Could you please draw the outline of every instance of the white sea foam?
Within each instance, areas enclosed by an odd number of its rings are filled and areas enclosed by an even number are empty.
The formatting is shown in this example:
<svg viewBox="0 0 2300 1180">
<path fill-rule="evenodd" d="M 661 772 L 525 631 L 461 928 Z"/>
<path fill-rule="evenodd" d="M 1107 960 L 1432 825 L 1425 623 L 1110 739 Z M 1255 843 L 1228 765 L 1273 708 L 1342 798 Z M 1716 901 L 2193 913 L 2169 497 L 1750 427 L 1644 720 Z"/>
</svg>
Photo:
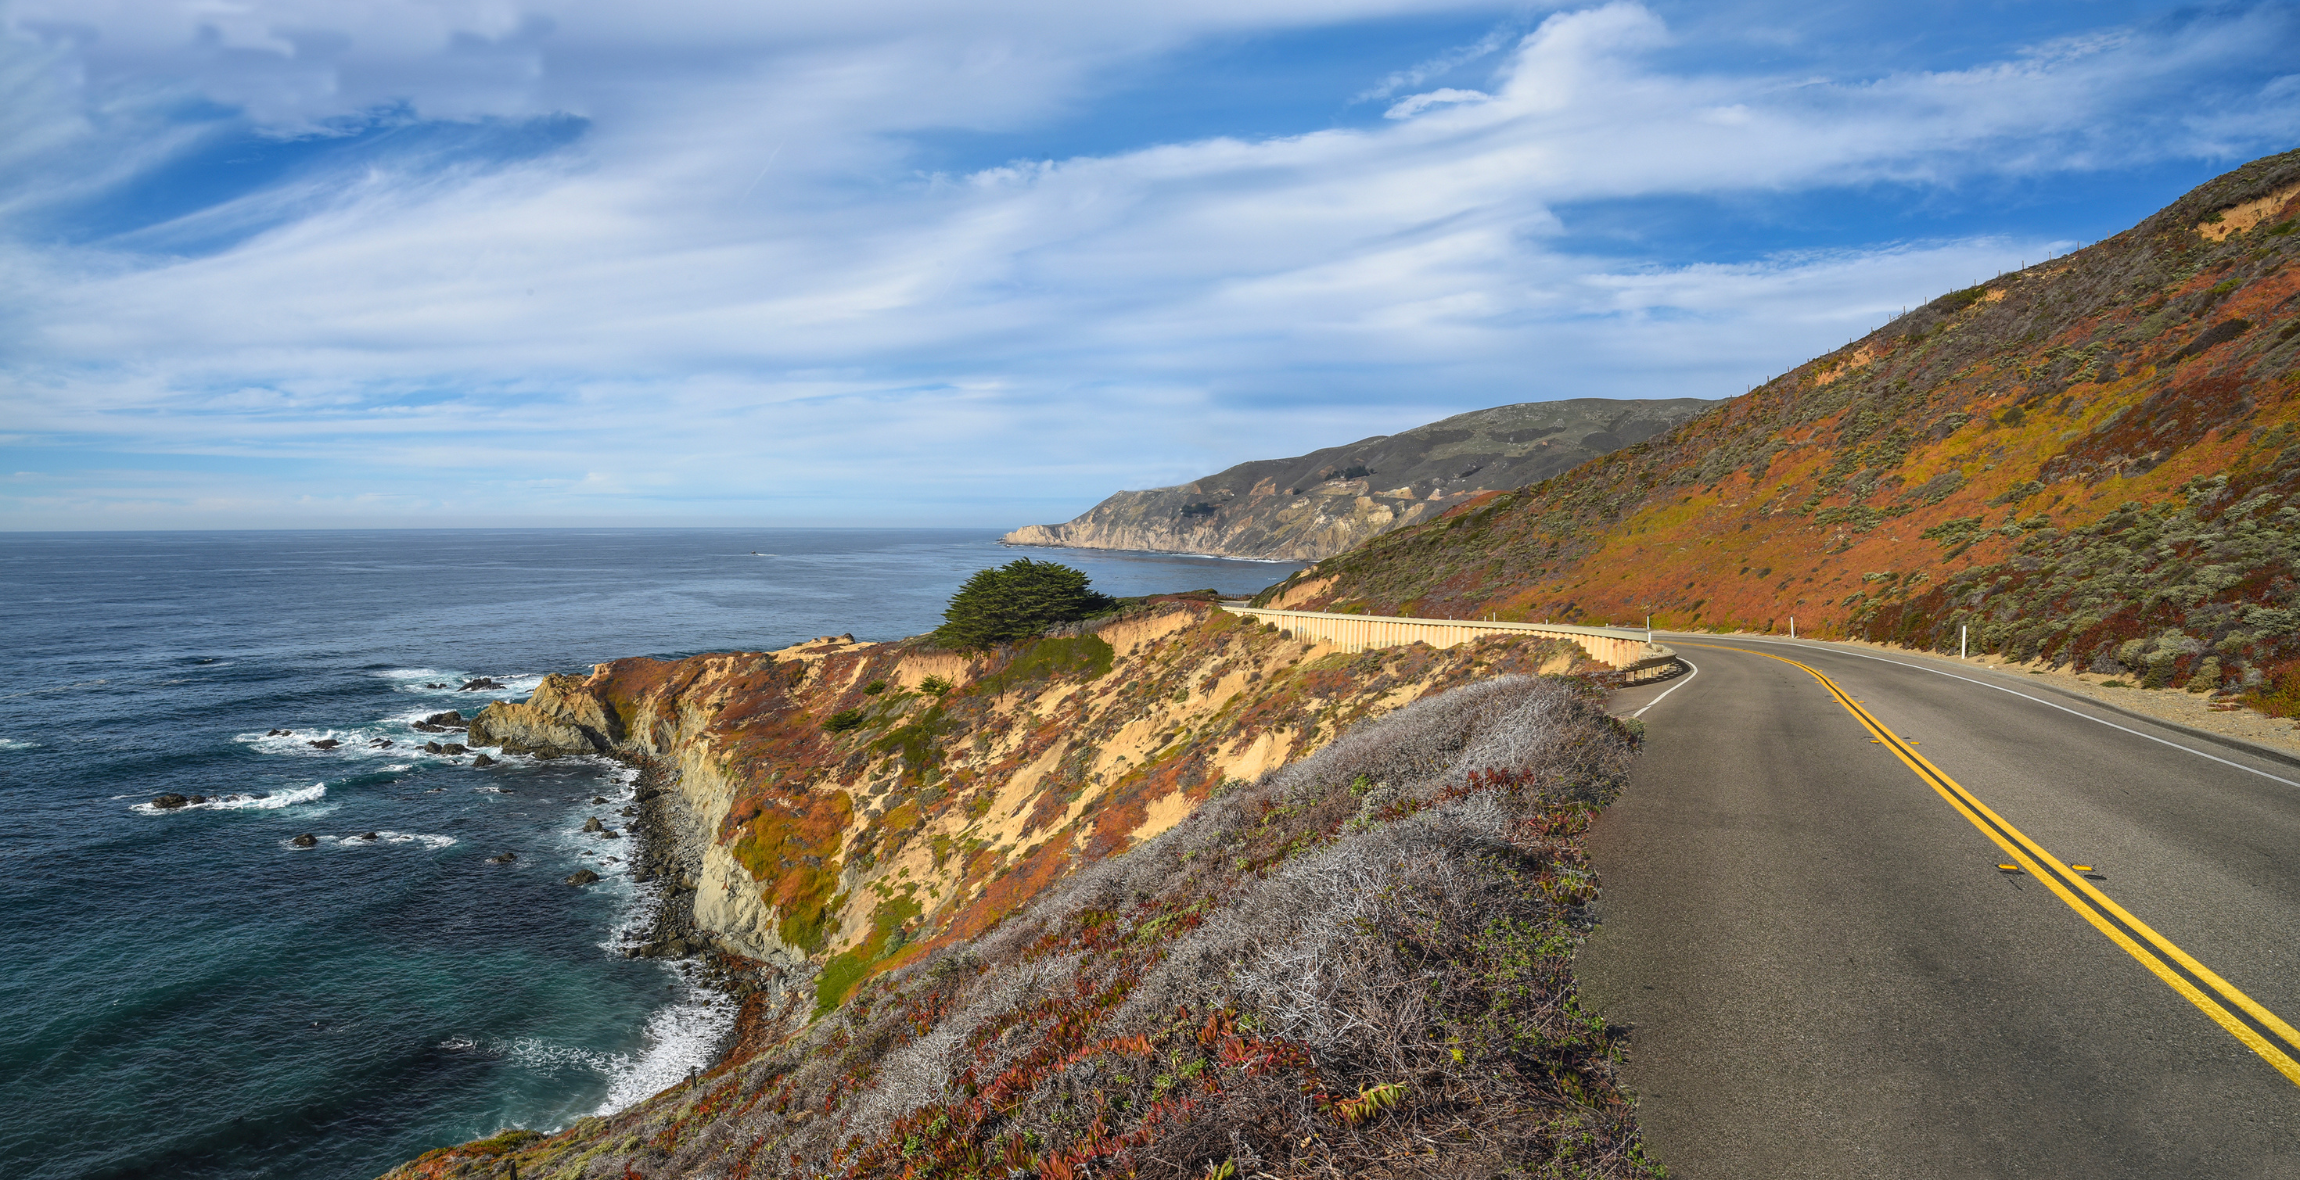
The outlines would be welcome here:
<svg viewBox="0 0 2300 1180">
<path fill-rule="evenodd" d="M 610 1071 L 608 1094 L 595 1114 L 610 1115 L 685 1079 L 691 1071 L 709 1068 L 736 1019 L 737 1006 L 723 995 L 706 988 L 690 988 L 686 999 L 658 1010 L 647 1023 L 645 1046 L 635 1059 L 618 1055 L 615 1068 Z"/>
<path fill-rule="evenodd" d="M 265 793 L 229 793 L 223 796 L 211 796 L 204 802 L 187 804 L 181 807 L 162 809 L 149 802 L 137 804 L 130 809 L 143 814 L 165 814 L 178 811 L 231 810 L 269 810 L 318 801 L 326 796 L 325 782 L 308 787 Z"/>
<path fill-rule="evenodd" d="M 437 850 L 452 846 L 458 842 L 455 838 L 443 835 L 380 830 L 375 833 L 375 839 L 366 839 L 363 834 L 354 834 L 323 839 L 323 844 L 331 842 L 335 847 L 358 848 L 386 845 L 420 844 L 425 850 Z"/>
<path fill-rule="evenodd" d="M 0 751 L 8 751 L 37 748 L 40 743 L 29 741 L 0 738 Z"/>
</svg>

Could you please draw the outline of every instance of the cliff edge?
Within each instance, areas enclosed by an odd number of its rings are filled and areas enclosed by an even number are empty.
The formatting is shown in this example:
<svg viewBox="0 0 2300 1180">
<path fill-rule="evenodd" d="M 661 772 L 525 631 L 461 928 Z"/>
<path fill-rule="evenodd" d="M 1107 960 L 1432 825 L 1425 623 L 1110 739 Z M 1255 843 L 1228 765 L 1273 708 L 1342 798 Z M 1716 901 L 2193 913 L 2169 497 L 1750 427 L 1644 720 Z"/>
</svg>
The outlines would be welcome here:
<svg viewBox="0 0 2300 1180">
<path fill-rule="evenodd" d="M 1178 601 L 974 658 L 922 645 L 825 638 L 770 653 L 724 653 L 677 660 L 629 659 L 598 665 L 589 677 L 548 676 L 525 702 L 493 703 L 473 721 L 467 744 L 532 755 L 605 754 L 659 762 L 690 826 L 706 834 L 692 901 L 695 922 L 729 952 L 814 976 L 817 1000 L 828 1008 L 864 977 L 984 930 L 1054 881 L 1167 830 L 1226 784 L 1250 780 L 1325 745 L 1343 728 L 1471 679 L 1516 672 L 1564 671 L 1578 663 L 1578 649 L 1560 640 L 1495 638 L 1443 651 L 1422 647 L 1348 654 L 1195 602 Z"/>
</svg>

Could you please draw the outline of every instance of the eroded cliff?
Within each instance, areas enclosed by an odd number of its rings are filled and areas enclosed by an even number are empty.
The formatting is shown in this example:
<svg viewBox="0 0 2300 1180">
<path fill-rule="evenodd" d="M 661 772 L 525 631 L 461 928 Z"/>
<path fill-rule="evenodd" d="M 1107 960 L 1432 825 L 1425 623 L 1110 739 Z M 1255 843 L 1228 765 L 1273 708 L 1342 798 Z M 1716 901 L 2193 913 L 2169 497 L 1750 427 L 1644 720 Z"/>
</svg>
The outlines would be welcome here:
<svg viewBox="0 0 2300 1180">
<path fill-rule="evenodd" d="M 937 945 L 973 936 L 1055 881 L 1170 828 L 1226 782 L 1253 779 L 1328 742 L 1342 728 L 1476 677 L 1568 669 L 1578 657 L 1570 643 L 1500 638 L 1442 652 L 1423 647 L 1343 654 L 1195 602 L 1165 602 L 1090 628 L 972 659 L 910 641 L 867 645 L 833 637 L 770 653 L 715 654 L 674 661 L 627 659 L 599 665 L 589 677 L 551 676 L 524 702 L 493 704 L 474 721 L 468 742 L 516 753 L 606 753 L 667 763 L 681 801 L 709 835 L 694 899 L 695 919 L 737 954 L 818 972 L 817 999 L 834 1005 L 862 978 Z"/>
</svg>

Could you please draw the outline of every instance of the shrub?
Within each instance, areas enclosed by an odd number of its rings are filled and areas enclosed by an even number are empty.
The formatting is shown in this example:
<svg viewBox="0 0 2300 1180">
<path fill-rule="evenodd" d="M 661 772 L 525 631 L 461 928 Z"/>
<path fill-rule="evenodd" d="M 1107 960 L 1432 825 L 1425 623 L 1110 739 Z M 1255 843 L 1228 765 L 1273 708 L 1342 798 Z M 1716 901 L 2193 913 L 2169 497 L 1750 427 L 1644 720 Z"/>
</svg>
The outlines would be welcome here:
<svg viewBox="0 0 2300 1180">
<path fill-rule="evenodd" d="M 886 680 L 873 680 L 864 686 L 862 691 L 867 695 L 881 695 L 888 687 Z"/>
<path fill-rule="evenodd" d="M 1054 562 L 1019 559 L 1000 568 L 977 571 L 952 598 L 944 614 L 945 623 L 932 634 L 935 642 L 950 648 L 973 651 L 1041 633 L 1053 625 L 1081 620 L 1113 606 L 1113 600 L 1091 589 L 1086 573 Z"/>
<path fill-rule="evenodd" d="M 924 678 L 919 685 L 920 690 L 927 694 L 939 697 L 945 695 L 951 691 L 954 686 L 950 680 L 940 676 L 931 675 Z"/>
<path fill-rule="evenodd" d="M 860 709 L 845 709 L 834 713 L 822 724 L 825 730 L 832 733 L 841 733 L 860 728 L 864 722 L 864 712 Z"/>
</svg>

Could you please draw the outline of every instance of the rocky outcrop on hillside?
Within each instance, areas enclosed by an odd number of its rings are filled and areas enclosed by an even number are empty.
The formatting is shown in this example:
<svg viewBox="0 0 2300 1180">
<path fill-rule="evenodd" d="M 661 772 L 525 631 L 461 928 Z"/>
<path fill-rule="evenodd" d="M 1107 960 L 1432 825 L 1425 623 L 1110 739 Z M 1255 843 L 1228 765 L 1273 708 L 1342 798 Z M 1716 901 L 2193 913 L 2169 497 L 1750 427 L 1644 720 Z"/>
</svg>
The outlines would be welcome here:
<svg viewBox="0 0 2300 1180">
<path fill-rule="evenodd" d="M 703 841 L 693 903 L 694 921 L 728 952 L 818 977 L 814 995 L 829 1006 L 869 974 L 982 930 L 1057 879 L 1162 832 L 1227 783 L 1249 780 L 1321 747 L 1344 727 L 1478 676 L 1570 668 L 1580 651 L 1567 641 L 1493 639 L 1440 652 L 1424 647 L 1344 654 L 1193 601 L 1166 601 L 1072 634 L 972 658 L 911 642 L 870 644 L 829 637 L 772 653 L 728 653 L 677 660 L 629 659 L 599 665 L 589 677 L 548 676 L 526 701 L 493 703 L 470 722 L 469 745 L 544 756 L 604 753 L 659 764 Z"/>
<path fill-rule="evenodd" d="M 1512 494 L 1489 495 L 1320 565 L 1275 591 L 1308 608 L 1578 621 L 1653 615 L 1659 627 L 1799 630 L 1954 650 L 1963 627 L 1979 650 L 2137 676 L 2143 684 L 2242 693 L 2277 716 L 2300 713 L 2300 151 L 2260 159 L 2198 188 L 2136 227 L 2085 249 L 1945 296 L 1650 441 Z"/>
<path fill-rule="evenodd" d="M 1578 399 L 1518 404 L 1466 413 L 1391 436 L 1379 436 L 1293 458 L 1253 461 L 1180 487 L 1117 493 L 1069 523 L 1019 528 L 1004 537 L 1007 544 L 1190 553 L 1274 560 L 1318 560 L 1347 550 L 1375 535 L 1424 521 L 1480 492 L 1519 487 L 1577 466 L 1591 457 L 1643 441 L 1717 404 L 1702 398 L 1657 400 Z"/>
</svg>

